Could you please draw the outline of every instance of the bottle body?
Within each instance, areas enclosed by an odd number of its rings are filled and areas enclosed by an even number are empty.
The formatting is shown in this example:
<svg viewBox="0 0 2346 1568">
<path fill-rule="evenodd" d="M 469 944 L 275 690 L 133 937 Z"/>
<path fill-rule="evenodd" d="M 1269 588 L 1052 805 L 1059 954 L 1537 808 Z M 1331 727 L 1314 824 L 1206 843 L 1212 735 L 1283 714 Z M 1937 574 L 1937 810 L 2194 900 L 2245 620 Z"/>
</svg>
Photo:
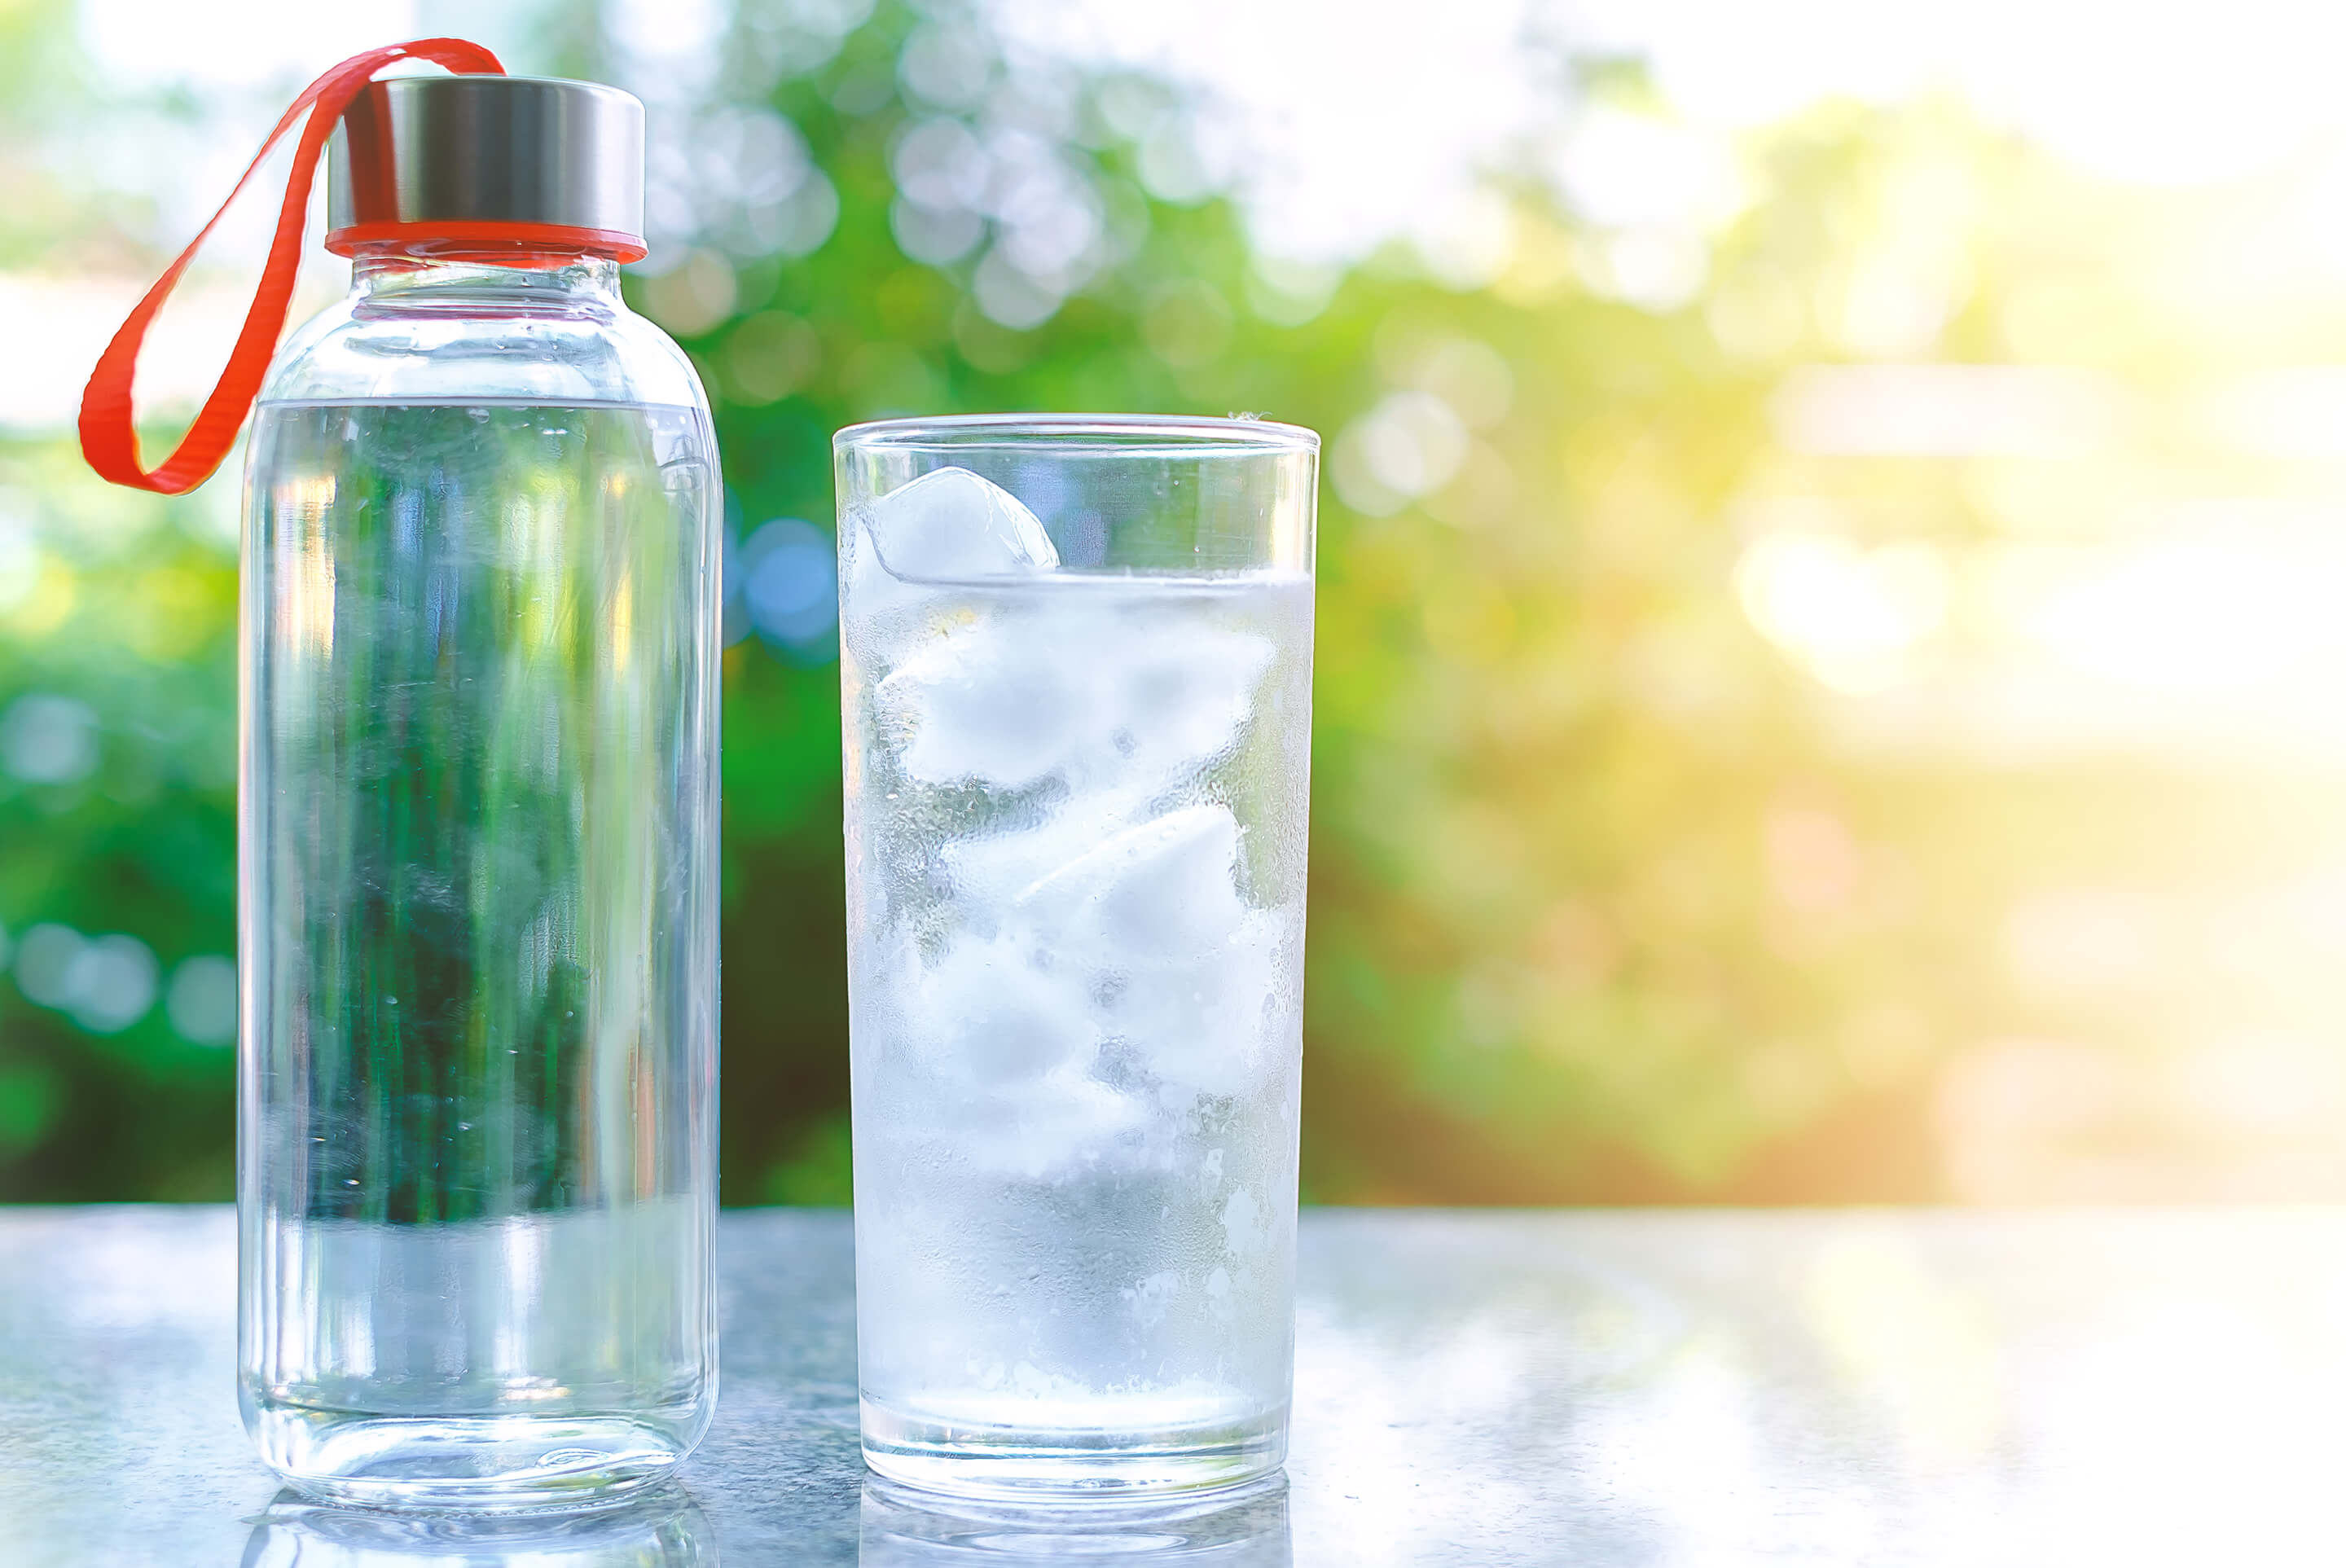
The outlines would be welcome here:
<svg viewBox="0 0 2346 1568">
<path fill-rule="evenodd" d="M 323 1497 L 392 1506 L 520 1508 L 593 1500 L 666 1475 L 705 1431 L 715 1393 L 714 1291 L 719 473 L 706 406 L 681 355 L 621 306 L 607 263 L 529 270 L 390 260 L 334 321 L 295 340 L 260 402 L 252 433 L 246 500 L 240 897 L 243 1033 L 240 1168 L 242 1406 L 263 1458 L 295 1484 Z"/>
</svg>

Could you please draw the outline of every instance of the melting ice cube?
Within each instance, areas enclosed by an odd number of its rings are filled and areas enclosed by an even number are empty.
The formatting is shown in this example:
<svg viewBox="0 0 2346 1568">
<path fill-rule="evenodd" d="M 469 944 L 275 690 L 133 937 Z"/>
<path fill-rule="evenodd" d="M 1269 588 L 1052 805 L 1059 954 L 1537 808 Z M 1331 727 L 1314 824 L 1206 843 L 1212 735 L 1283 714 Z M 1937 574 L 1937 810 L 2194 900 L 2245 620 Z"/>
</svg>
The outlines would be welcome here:
<svg viewBox="0 0 2346 1568">
<path fill-rule="evenodd" d="M 1183 809 L 1123 831 L 1035 883 L 1021 895 L 1019 904 L 1073 944 L 1098 947 L 1087 956 L 1115 967 L 1193 958 L 1222 946 L 1236 933 L 1248 912 L 1235 885 L 1239 826 L 1227 806 L 1203 805 Z"/>
<path fill-rule="evenodd" d="M 1250 911 L 1229 942 L 1201 961 L 1136 967 L 1121 976 L 1121 985 L 1104 992 L 1101 1030 L 1137 1047 L 1150 1074 L 1170 1090 L 1223 1096 L 1245 1092 L 1271 1061 L 1268 1048 L 1280 1025 L 1281 965 L 1294 962 L 1284 947 L 1291 921 L 1273 911 Z"/>
<path fill-rule="evenodd" d="M 942 626 L 879 684 L 882 709 L 911 734 L 902 755 L 912 778 L 934 784 L 972 779 L 994 787 L 1019 788 L 1056 773 L 1079 790 L 1098 788 L 1144 797 L 1171 789 L 1238 740 L 1273 651 L 1267 638 L 1194 622 L 1182 625 L 1177 636 L 1113 613 L 1067 607 L 1048 617 L 993 617 Z"/>
<path fill-rule="evenodd" d="M 940 848 L 937 860 L 952 881 L 956 896 L 973 908 L 998 911 L 1010 910 L 1031 886 L 1145 816 L 1148 795 L 1129 789 L 1090 792 L 1071 796 L 1035 827 L 952 840 Z"/>
<path fill-rule="evenodd" d="M 955 1154 L 979 1171 L 1032 1180 L 1063 1178 L 1077 1171 L 1109 1166 L 1131 1170 L 1167 1160 L 1162 1128 L 1152 1127 L 1152 1109 L 1144 1100 L 1121 1093 L 1090 1075 L 1084 1064 L 1070 1064 L 1016 1087 L 1015 1092 L 971 1103 L 974 1115 L 954 1132 Z"/>
<path fill-rule="evenodd" d="M 1238 890 L 1239 826 L 1227 806 L 1203 805 L 1175 811 L 1115 834 L 1028 887 L 1015 905 L 1036 942 L 1092 983 L 1087 987 L 1099 1036 L 1126 1043 L 1152 1078 L 1174 1094 L 1230 1095 L 1242 1092 L 1265 1068 L 1268 1044 L 1278 1029 L 1282 975 L 1300 956 L 1290 950 L 1291 915 L 1248 908 Z"/>
<path fill-rule="evenodd" d="M 1042 972 L 1025 945 L 1005 938 L 984 939 L 964 936 L 920 977 L 914 1032 L 944 1074 L 988 1088 L 1007 1087 L 1050 1072 L 1095 1044 L 1097 1031 L 1086 1013 L 1081 979 Z"/>
<path fill-rule="evenodd" d="M 1131 768 L 1163 789 L 1234 744 L 1251 712 L 1256 690 L 1274 655 L 1268 638 L 1201 624 L 1185 627 L 1178 639 L 1103 638 L 1098 668 L 1104 687 L 1103 703 L 1115 731 L 1106 738 L 1128 756 Z"/>
<path fill-rule="evenodd" d="M 968 470 L 951 466 L 927 473 L 868 504 L 862 521 L 888 573 L 900 578 L 954 580 L 1022 575 L 1054 570 L 1060 563 L 1055 547 L 1035 514 L 1009 493 Z"/>
<path fill-rule="evenodd" d="M 1056 966 L 1051 954 L 1027 940 L 964 934 L 930 965 L 913 958 L 900 1003 L 901 1031 L 929 1082 L 911 1125 L 878 1129 L 882 1141 L 905 1131 L 944 1144 L 954 1160 L 990 1175 L 1044 1179 L 1108 1159 L 1127 1164 L 1137 1156 L 1151 1116 L 1148 1104 L 1103 1082 L 1094 1074 L 1101 1028 L 1089 1005 L 1087 976 Z"/>
<path fill-rule="evenodd" d="M 1005 626 L 999 620 L 984 619 L 944 625 L 878 685 L 877 696 L 883 713 L 911 732 L 901 757 L 910 776 L 928 784 L 974 779 L 999 788 L 1020 788 L 1066 766 L 1098 722 L 1094 674 L 1029 626 Z"/>
</svg>

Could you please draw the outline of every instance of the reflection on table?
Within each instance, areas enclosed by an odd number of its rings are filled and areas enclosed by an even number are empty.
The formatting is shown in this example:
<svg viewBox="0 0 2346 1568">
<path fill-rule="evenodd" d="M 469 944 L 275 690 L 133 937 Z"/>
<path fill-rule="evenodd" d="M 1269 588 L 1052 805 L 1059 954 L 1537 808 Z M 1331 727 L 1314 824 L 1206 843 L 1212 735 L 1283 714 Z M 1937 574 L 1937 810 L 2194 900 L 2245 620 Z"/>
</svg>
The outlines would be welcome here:
<svg viewBox="0 0 2346 1568">
<path fill-rule="evenodd" d="M 1101 1501 L 1051 1505 L 951 1500 L 871 1479 L 862 1487 L 859 1568 L 1046 1568 L 1073 1560 L 1139 1565 L 1207 1561 L 1223 1568 L 1292 1568 L 1287 1483 L 1276 1476 L 1270 1481 L 1187 1500 L 1133 1502 Z"/>
<path fill-rule="evenodd" d="M 396 1513 L 316 1505 L 291 1490 L 280 1493 L 257 1522 L 242 1558 L 242 1568 L 714 1568 L 719 1557 L 701 1510 L 685 1492 L 671 1489 L 627 1506 L 570 1515 L 532 1514 L 470 1517 Z"/>
</svg>

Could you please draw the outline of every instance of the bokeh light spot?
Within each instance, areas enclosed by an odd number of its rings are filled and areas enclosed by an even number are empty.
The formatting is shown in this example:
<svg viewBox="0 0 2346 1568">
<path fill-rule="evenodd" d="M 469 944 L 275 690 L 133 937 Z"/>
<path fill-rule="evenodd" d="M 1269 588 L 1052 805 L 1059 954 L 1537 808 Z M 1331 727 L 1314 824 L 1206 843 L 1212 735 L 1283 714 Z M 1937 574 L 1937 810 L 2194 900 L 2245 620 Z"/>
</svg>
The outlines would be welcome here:
<svg viewBox="0 0 2346 1568">
<path fill-rule="evenodd" d="M 136 937 L 117 933 L 97 938 L 84 944 L 63 978 L 67 995 L 66 1008 L 81 1026 L 96 1033 L 116 1033 L 144 1018 L 155 1003 L 160 970 L 150 948 Z"/>
<path fill-rule="evenodd" d="M 1853 692 L 1873 691 L 1894 682 L 1905 672 L 1907 656 L 1944 621 L 1950 594 L 1944 556 L 1933 544 L 1907 542 L 1866 549 L 1831 535 L 1784 532 L 1766 535 L 1748 548 L 1737 570 L 1737 585 L 1750 620 L 1770 641 L 1800 659 L 1817 678 L 1836 689 Z"/>
<path fill-rule="evenodd" d="M 184 960 L 175 970 L 166 997 L 166 1013 L 175 1031 L 191 1043 L 209 1045 L 232 1044 L 237 1035 L 238 979 L 235 962 L 221 955 L 200 955 Z"/>
<path fill-rule="evenodd" d="M 13 495 L 0 492 L 0 614 L 14 609 L 30 596 L 41 575 L 42 549 L 27 510 L 18 505 Z"/>
<path fill-rule="evenodd" d="M 73 994 L 69 977 L 85 946 L 84 939 L 71 928 L 53 923 L 41 923 L 27 930 L 20 940 L 15 958 L 16 986 L 26 999 L 45 1007 L 62 1008 L 70 1004 Z"/>
<path fill-rule="evenodd" d="M 1406 391 L 1390 394 L 1340 434 L 1331 458 L 1331 477 L 1346 504 L 1367 515 L 1389 515 L 1409 501 L 1445 485 L 1466 460 L 1471 438 L 1464 423 L 1448 403 L 1428 392 Z"/>
<path fill-rule="evenodd" d="M 1179 368 L 1206 364 L 1219 357 L 1230 342 L 1234 317 L 1221 294 L 1209 284 L 1198 280 L 1184 280 L 1163 285 L 1151 295 L 1142 313 L 1142 333 L 1153 351 L 1169 365 Z"/>
<path fill-rule="evenodd" d="M 99 759 L 97 717 L 88 706 L 76 698 L 34 692 L 18 698 L 0 718 L 0 769 L 30 784 L 63 785 L 77 782 L 95 771 Z"/>
<path fill-rule="evenodd" d="M 646 311 L 661 325 L 680 337 L 696 337 L 712 329 L 730 316 L 739 295 L 735 272 L 725 257 L 711 249 L 697 249 L 688 253 L 676 267 L 645 279 L 642 287 Z"/>
<path fill-rule="evenodd" d="M 809 385 L 821 367 L 821 341 L 811 324 L 785 311 L 763 311 L 740 321 L 729 337 L 721 358 L 727 390 L 737 401 L 751 404 L 771 403 Z"/>
<path fill-rule="evenodd" d="M 764 638 L 794 650 L 809 650 L 826 643 L 837 622 L 836 546 L 831 535 L 805 520 L 784 518 L 763 524 L 741 548 L 742 599 L 753 628 Z"/>
</svg>

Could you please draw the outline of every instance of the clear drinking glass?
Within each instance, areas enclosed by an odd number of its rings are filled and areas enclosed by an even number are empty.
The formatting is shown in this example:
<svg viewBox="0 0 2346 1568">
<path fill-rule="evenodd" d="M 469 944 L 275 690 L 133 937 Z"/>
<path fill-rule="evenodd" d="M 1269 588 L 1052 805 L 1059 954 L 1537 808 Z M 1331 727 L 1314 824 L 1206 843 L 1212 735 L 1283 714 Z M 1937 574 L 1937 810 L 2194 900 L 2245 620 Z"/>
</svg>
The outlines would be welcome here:
<svg viewBox="0 0 2346 1568">
<path fill-rule="evenodd" d="M 246 496 L 242 830 L 241 1383 L 244 1417 L 265 1461 L 302 1490 L 335 1501 L 434 1507 L 531 1507 L 610 1495 L 662 1477 L 701 1437 L 714 1400 L 716 1340 L 710 1251 L 715 1204 L 718 466 L 705 399 L 684 354 L 623 303 L 610 260 L 473 264 L 388 247 L 359 256 L 352 297 L 287 343 L 261 396 L 251 437 Z"/>
<path fill-rule="evenodd" d="M 861 1387 L 864 1454 L 876 1472 L 916 1485 L 996 1496 L 1168 1491 L 1229 1485 L 1274 1471 L 1283 1460 L 1290 1400 L 1318 437 L 1307 430 L 1251 421 L 1066 416 L 888 422 L 849 428 L 835 439 L 840 516 L 846 832 Z"/>
</svg>

